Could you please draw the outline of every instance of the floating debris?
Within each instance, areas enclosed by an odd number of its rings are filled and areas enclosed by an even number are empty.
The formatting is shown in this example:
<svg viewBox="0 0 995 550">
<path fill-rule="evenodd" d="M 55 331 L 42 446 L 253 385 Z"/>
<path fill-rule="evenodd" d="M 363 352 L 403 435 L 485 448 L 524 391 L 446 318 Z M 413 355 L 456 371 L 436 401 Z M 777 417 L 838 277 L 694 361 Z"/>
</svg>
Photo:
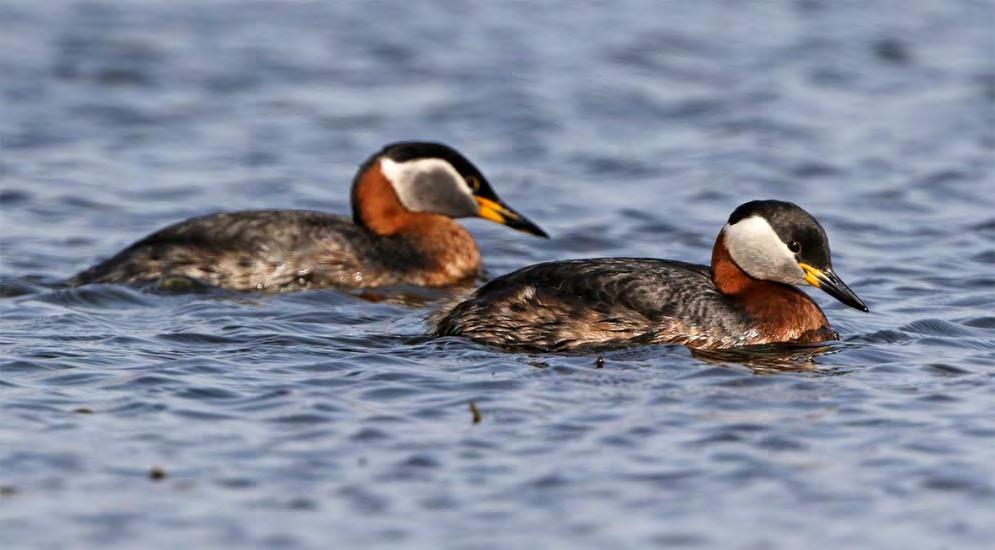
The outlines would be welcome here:
<svg viewBox="0 0 995 550">
<path fill-rule="evenodd" d="M 595 368 L 599 369 L 604 367 L 605 363 L 603 356 L 599 355 L 596 360 L 595 363 Z"/>
<path fill-rule="evenodd" d="M 472 414 L 472 424 L 479 424 L 482 419 L 482 415 L 479 409 L 474 401 L 469 402 L 469 408 Z"/>
<path fill-rule="evenodd" d="M 81 407 L 73 410 L 72 412 L 79 414 L 94 414 L 94 412 L 92 409 L 85 407 Z"/>
<path fill-rule="evenodd" d="M 872 42 L 872 51 L 879 59 L 896 64 L 909 64 L 912 60 L 912 55 L 907 45 L 901 40 L 894 38 L 882 38 Z"/>
<path fill-rule="evenodd" d="M 296 510 L 313 510 L 317 509 L 317 503 L 309 498 L 303 497 L 297 497 L 288 501 L 286 504 L 289 509 Z"/>
<path fill-rule="evenodd" d="M 0 497 L 8 497 L 13 495 L 18 492 L 16 488 L 12 486 L 6 485 L 0 485 Z"/>
<path fill-rule="evenodd" d="M 162 468 L 157 466 L 151 468 L 148 473 L 149 479 L 156 481 L 164 480 L 167 476 L 166 471 Z"/>
</svg>

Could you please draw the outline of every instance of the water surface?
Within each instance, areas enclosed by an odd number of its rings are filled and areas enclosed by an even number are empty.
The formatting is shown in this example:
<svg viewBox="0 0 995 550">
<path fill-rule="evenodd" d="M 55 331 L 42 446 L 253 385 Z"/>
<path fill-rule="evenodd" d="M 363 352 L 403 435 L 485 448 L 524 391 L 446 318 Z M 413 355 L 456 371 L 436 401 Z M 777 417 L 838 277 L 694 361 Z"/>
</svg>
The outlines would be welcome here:
<svg viewBox="0 0 995 550">
<path fill-rule="evenodd" d="M 599 3 L 327 2 L 42 2 L 7 0 L 0 5 L 0 149 L 3 295 L 0 305 L 0 545 L 4 548 L 365 548 L 549 548 L 553 547 L 890 548 L 985 547 L 995 538 L 995 13 L 990 2 L 663 2 L 636 0 Z M 478 220 L 465 222 L 480 242 L 492 276 L 544 259 L 628 254 L 707 262 L 713 238 L 735 205 L 757 197 L 797 201 L 820 219 L 830 235 L 836 269 L 873 310 L 867 315 L 816 294 L 845 341 L 817 358 L 744 364 L 738 357 L 699 357 L 682 348 L 650 347 L 596 355 L 512 355 L 455 339 L 423 338 L 429 304 L 371 301 L 332 289 L 276 296 L 226 293 L 158 294 L 111 286 L 64 289 L 57 282 L 164 224 L 216 210 L 280 207 L 348 212 L 347 187 L 356 165 L 385 142 L 413 137 L 455 144 L 483 169 L 500 195 L 555 236 L 547 242 Z"/>
</svg>

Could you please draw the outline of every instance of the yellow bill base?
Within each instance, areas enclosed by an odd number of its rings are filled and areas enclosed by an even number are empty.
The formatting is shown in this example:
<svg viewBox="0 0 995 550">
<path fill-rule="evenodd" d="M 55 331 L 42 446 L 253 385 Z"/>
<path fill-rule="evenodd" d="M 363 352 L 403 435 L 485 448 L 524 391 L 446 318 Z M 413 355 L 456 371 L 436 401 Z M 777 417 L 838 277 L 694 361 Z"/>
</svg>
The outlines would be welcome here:
<svg viewBox="0 0 995 550">
<path fill-rule="evenodd" d="M 507 224 L 507 218 L 515 216 L 500 204 L 494 201 L 480 197 L 475 197 L 479 207 L 479 215 L 483 218 L 501 224 Z"/>
<path fill-rule="evenodd" d="M 799 263 L 799 266 L 806 272 L 805 280 L 811 285 L 817 288 L 821 287 L 820 279 L 823 275 L 822 271 L 807 264 L 803 263 Z"/>
</svg>

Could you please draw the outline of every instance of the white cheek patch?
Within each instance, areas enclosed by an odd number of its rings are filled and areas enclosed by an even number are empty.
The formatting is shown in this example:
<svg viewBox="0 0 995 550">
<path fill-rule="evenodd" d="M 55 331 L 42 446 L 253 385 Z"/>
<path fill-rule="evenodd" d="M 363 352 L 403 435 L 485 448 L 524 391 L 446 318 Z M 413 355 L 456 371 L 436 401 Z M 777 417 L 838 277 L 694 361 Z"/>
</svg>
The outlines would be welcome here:
<svg viewBox="0 0 995 550">
<path fill-rule="evenodd" d="M 769 280 L 796 285 L 805 283 L 805 273 L 798 265 L 796 258 L 766 220 L 758 216 L 754 216 L 724 227 L 725 245 L 735 263 L 752 277 L 763 280 Z"/>
<path fill-rule="evenodd" d="M 430 212 L 455 217 L 476 216 L 479 211 L 479 206 L 462 177 L 449 162 L 436 158 L 419 159 L 403 162 L 397 162 L 384 157 L 380 162 L 380 169 L 393 187 L 404 207 L 414 212 Z"/>
</svg>

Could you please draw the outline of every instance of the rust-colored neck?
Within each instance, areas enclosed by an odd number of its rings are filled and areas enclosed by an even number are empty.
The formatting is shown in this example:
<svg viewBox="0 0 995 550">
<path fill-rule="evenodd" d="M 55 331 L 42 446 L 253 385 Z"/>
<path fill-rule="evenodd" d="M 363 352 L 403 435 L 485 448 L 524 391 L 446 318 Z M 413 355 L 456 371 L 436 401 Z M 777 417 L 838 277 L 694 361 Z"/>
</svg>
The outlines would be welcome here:
<svg viewBox="0 0 995 550">
<path fill-rule="evenodd" d="M 357 223 L 382 236 L 390 236 L 405 232 L 408 227 L 421 222 L 421 218 L 432 215 L 412 212 L 404 207 L 390 182 L 380 169 L 379 161 L 375 161 L 364 171 L 356 182 L 353 190 L 352 201 Z"/>
<path fill-rule="evenodd" d="M 734 261 L 725 245 L 724 231 L 717 237 L 712 256 L 712 279 L 719 291 L 735 300 L 756 320 L 760 339 L 754 343 L 765 343 L 795 341 L 800 342 L 818 342 L 836 339 L 836 333 L 831 329 L 825 316 L 817 304 L 806 294 L 790 285 L 753 278 L 742 270 Z"/>
<path fill-rule="evenodd" d="M 424 261 L 419 273 L 408 283 L 432 286 L 445 286 L 476 275 L 480 269 L 480 254 L 475 240 L 464 228 L 452 219 L 444 215 L 422 212 L 412 212 L 402 204 L 393 186 L 380 169 L 379 162 L 375 161 L 360 175 L 355 184 L 352 197 L 355 221 L 379 236 L 405 238 L 416 248 Z"/>
<path fill-rule="evenodd" d="M 735 296 L 747 291 L 750 287 L 764 282 L 747 275 L 733 260 L 724 242 L 725 236 L 723 231 L 719 235 L 713 248 L 711 264 L 713 282 L 723 294 Z"/>
</svg>

